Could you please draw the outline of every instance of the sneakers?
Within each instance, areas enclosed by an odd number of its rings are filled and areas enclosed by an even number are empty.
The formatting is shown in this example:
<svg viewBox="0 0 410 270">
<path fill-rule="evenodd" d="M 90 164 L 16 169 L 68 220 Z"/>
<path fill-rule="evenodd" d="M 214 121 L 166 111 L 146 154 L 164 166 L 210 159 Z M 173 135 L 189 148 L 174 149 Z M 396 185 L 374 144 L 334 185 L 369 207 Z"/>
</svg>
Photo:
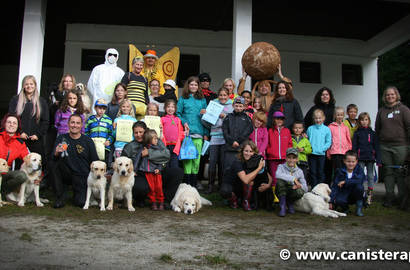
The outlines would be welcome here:
<svg viewBox="0 0 410 270">
<path fill-rule="evenodd" d="M 369 189 L 367 192 L 367 199 L 366 204 L 369 205 L 372 203 L 373 192 L 374 191 Z"/>
</svg>

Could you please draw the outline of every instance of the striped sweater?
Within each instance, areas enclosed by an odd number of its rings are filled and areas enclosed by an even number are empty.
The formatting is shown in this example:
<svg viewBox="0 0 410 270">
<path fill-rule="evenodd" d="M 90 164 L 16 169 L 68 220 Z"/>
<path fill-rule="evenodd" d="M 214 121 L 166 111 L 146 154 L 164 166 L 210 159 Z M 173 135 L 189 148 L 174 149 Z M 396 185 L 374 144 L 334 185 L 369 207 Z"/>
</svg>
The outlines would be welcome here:
<svg viewBox="0 0 410 270">
<path fill-rule="evenodd" d="M 91 115 L 87 120 L 85 127 L 85 135 L 86 135 L 91 138 L 103 138 L 110 141 L 111 145 L 114 139 L 113 136 L 113 127 L 111 118 L 105 114 L 99 119 L 95 116 L 97 115 Z M 106 146 L 106 150 L 110 150 L 110 146 Z"/>
</svg>

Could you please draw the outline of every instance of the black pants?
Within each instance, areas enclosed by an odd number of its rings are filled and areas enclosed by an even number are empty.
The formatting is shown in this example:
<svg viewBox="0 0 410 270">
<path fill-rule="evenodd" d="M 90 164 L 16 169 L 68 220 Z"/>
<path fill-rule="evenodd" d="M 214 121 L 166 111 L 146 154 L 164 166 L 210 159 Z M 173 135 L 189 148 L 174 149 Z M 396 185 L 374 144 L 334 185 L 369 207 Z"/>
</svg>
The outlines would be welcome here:
<svg viewBox="0 0 410 270">
<path fill-rule="evenodd" d="M 74 175 L 70 169 L 68 168 L 63 159 L 56 161 L 50 162 L 51 175 L 52 183 L 51 183 L 57 200 L 61 200 L 64 201 L 66 194 L 68 185 L 72 185 L 73 193 L 73 202 L 75 206 L 82 207 L 84 206 L 86 200 L 87 186 L 87 179 L 88 175 Z"/>
</svg>

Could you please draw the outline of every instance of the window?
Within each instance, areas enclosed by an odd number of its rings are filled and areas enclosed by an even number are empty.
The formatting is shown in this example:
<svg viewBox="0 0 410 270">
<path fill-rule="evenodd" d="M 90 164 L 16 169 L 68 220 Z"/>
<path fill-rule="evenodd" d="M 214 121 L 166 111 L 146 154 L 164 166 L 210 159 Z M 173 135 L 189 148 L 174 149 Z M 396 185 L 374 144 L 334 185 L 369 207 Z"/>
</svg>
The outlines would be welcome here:
<svg viewBox="0 0 410 270">
<path fill-rule="evenodd" d="M 300 82 L 303 83 L 321 83 L 321 68 L 320 63 L 316 62 L 305 62 L 301 61 L 300 64 Z"/>
<path fill-rule="evenodd" d="M 361 65 L 347 64 L 342 64 L 342 84 L 351 85 L 363 85 L 363 76 L 362 67 Z"/>
<path fill-rule="evenodd" d="M 176 79 L 176 82 L 179 87 L 183 87 L 185 82 L 188 77 L 193 76 L 198 76 L 200 72 L 200 57 L 199 55 L 195 55 L 181 54 L 179 64 L 178 71 Z"/>
<path fill-rule="evenodd" d="M 81 56 L 81 70 L 84 71 L 90 71 L 96 66 L 105 62 L 105 55 L 106 51 L 105 50 L 93 49 L 82 49 Z"/>
</svg>

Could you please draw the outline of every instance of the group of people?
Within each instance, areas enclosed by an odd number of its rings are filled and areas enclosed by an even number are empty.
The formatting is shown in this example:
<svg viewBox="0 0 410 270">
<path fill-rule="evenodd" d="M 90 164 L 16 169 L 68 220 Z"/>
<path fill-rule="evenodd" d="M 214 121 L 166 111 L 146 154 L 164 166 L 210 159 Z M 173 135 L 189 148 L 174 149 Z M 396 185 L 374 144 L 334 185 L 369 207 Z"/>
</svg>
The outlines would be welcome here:
<svg viewBox="0 0 410 270">
<path fill-rule="evenodd" d="M 90 163 L 97 160 L 105 161 L 110 169 L 113 160 L 121 156 L 132 158 L 136 177 L 132 195 L 136 205 L 143 206 L 148 197 L 153 210 L 164 210 L 164 204 L 171 201 L 180 183 L 184 182 L 199 188 L 208 162 L 208 187 L 202 190 L 207 193 L 218 191 L 229 203 L 232 208 L 238 208 L 240 204 L 246 211 L 262 208 L 272 211 L 275 201 L 280 205 L 279 216 L 294 212 L 293 203 L 320 182 L 331 185 L 331 207 L 348 211 L 348 204 L 356 204 L 356 215 L 363 216 L 362 205 L 372 203 L 375 164 L 382 167 L 386 193 L 384 205 L 389 207 L 405 198 L 406 184 L 401 169 L 407 160 L 410 125 L 410 111 L 400 100 L 399 91 L 394 87 L 388 87 L 383 94 L 383 106 L 378 113 L 373 131 L 369 113 L 359 111 L 357 105 L 349 104 L 346 108 L 337 106 L 333 93 L 327 86 L 319 89 L 314 98 L 314 104 L 304 116 L 298 101 L 294 96 L 292 81 L 283 76 L 279 66 L 279 82 L 267 80 L 257 82 L 252 90 L 244 89 L 247 73 L 243 74 L 237 88 L 233 79 L 226 78 L 216 93 L 209 89 L 211 78 L 207 73 L 189 77 L 186 81 L 179 99 L 176 94 L 177 86 L 173 80 L 167 80 L 161 84 L 160 79 L 143 77 L 144 59 L 136 57 L 132 63 L 132 72 L 123 73 L 121 79 L 112 89 L 112 97 L 93 99 L 93 108 L 85 108 L 81 94 L 77 89 L 74 75 L 65 74 L 49 102 L 40 96 L 36 80 L 33 76 L 24 76 L 21 92 L 10 100 L 9 113 L 3 118 L 0 136 L 0 158 L 6 159 L 9 165 L 18 167 L 19 161 L 30 152 L 42 154 L 44 176 L 55 193 L 54 207 L 59 208 L 65 205 L 67 185 L 72 185 L 75 205 L 83 207 L 86 199 L 87 179 L 90 169 Z M 202 119 L 211 100 L 224 107 L 216 123 L 210 123 Z M 184 140 L 189 136 L 198 153 L 197 158 L 180 160 L 179 155 L 184 147 Z M 148 128 L 148 116 L 158 117 L 158 129 Z M 106 56 L 110 64 L 113 56 L 118 58 L 118 53 L 112 51 Z M 209 149 L 205 155 L 201 155 L 205 141 L 209 141 Z M 145 57 L 155 59 L 156 53 L 150 50 Z M 396 182 L 400 191 L 396 200 L 394 192 Z M 363 184 L 368 181 L 366 193 Z"/>
</svg>

